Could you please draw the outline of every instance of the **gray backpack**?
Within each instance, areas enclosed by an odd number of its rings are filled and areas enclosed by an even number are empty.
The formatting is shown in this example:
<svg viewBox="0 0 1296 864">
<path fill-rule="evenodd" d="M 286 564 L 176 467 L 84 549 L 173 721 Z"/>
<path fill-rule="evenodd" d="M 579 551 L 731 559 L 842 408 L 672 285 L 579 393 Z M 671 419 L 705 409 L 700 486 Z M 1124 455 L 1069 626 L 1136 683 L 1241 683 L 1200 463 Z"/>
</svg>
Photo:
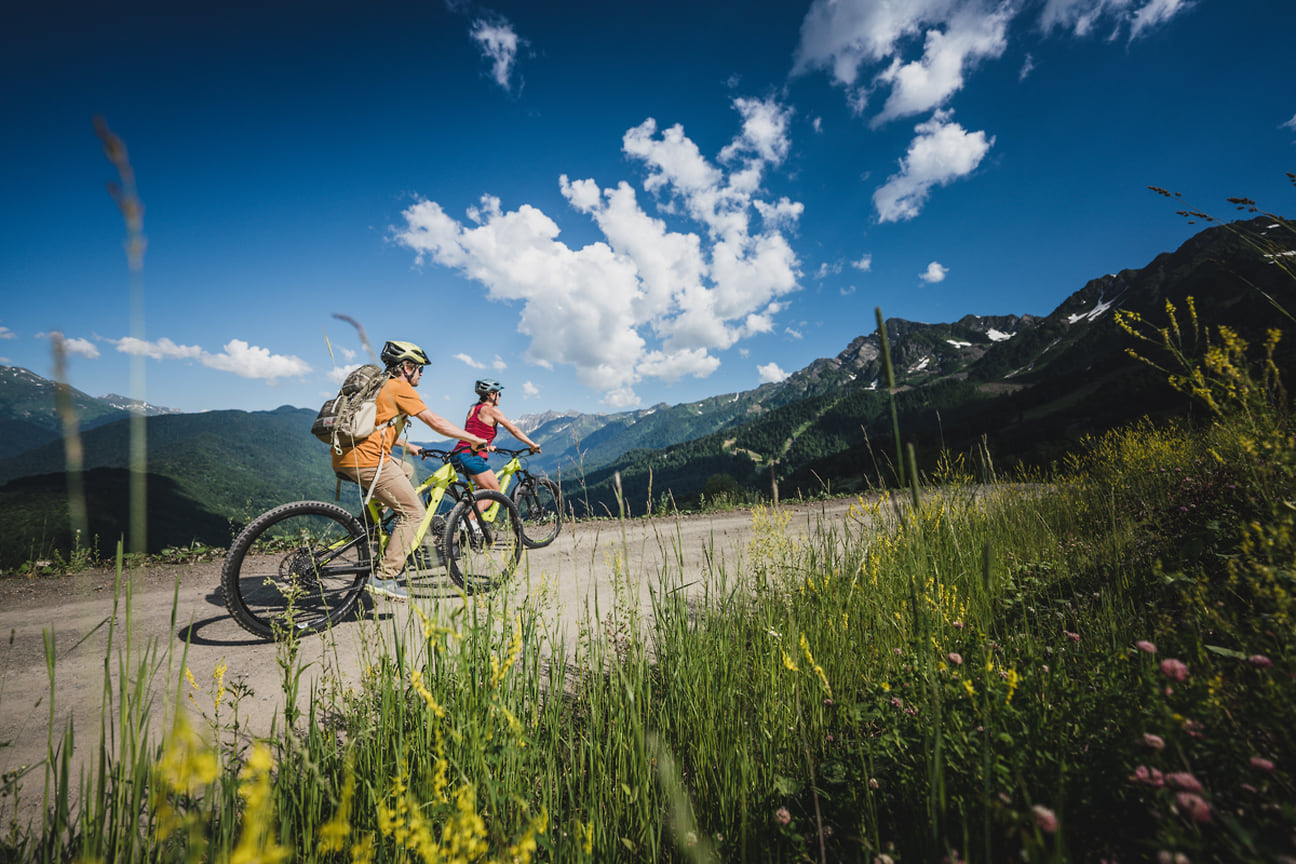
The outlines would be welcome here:
<svg viewBox="0 0 1296 864">
<path fill-rule="evenodd" d="M 381 367 L 366 363 L 349 373 L 337 395 L 324 403 L 312 425 L 311 432 L 321 441 L 329 445 L 339 454 L 343 448 L 357 445 L 380 428 L 392 425 L 399 419 L 399 414 L 380 427 L 376 423 L 376 398 L 389 377 Z"/>
</svg>

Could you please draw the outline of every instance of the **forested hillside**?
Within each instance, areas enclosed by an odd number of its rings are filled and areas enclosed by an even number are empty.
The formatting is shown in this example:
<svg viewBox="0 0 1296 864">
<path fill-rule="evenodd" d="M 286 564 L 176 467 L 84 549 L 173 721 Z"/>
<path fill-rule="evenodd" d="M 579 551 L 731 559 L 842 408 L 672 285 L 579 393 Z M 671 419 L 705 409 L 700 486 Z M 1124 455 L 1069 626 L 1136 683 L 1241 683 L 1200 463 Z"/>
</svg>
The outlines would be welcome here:
<svg viewBox="0 0 1296 864">
<path fill-rule="evenodd" d="M 1290 280 L 1275 263 L 1292 240 L 1262 220 L 1208 229 L 1140 269 L 1128 269 L 1092 280 L 1046 316 L 968 316 L 948 325 L 888 319 L 884 324 L 896 381 L 895 404 L 905 444 L 914 444 L 920 468 L 931 471 L 943 454 L 981 470 L 1009 471 L 1022 465 L 1046 468 L 1089 436 L 1144 416 L 1187 412 L 1189 403 L 1166 384 L 1166 374 L 1126 355 L 1132 340 L 1113 323 L 1113 311 L 1121 309 L 1167 324 L 1171 303 L 1186 351 L 1204 351 L 1207 329 L 1225 323 L 1255 341 L 1276 321 L 1271 296 L 1290 300 Z M 616 512 L 616 476 L 632 512 L 695 502 L 706 489 L 741 496 L 803 494 L 852 491 L 894 482 L 896 450 L 879 333 L 875 326 L 834 357 L 820 358 L 777 384 L 691 402 L 606 415 L 554 413 L 535 418 L 528 433 L 546 449 L 531 465 L 560 479 L 576 514 Z M 299 498 L 332 499 L 336 485 L 326 450 L 308 431 L 316 411 L 285 406 L 270 412 L 229 411 L 154 416 L 147 419 L 151 546 L 201 541 L 223 546 L 234 528 L 269 506 Z M 50 381 L 5 366 L 0 388 L 0 425 L 11 454 L 0 463 L 0 512 L 14 528 L 0 550 L 0 567 L 31 557 L 35 549 L 67 548 L 65 454 Z M 130 435 L 129 413 L 116 406 L 72 391 L 83 441 L 92 533 L 110 546 L 120 533 Z M 1266 255 L 1245 239 L 1288 243 Z M 1293 351 L 1282 344 L 1275 361 L 1290 371 Z M 1187 313 L 1191 295 L 1198 319 Z"/>
<path fill-rule="evenodd" d="M 150 548 L 197 542 L 228 546 L 232 524 L 238 527 L 269 506 L 301 498 L 332 499 L 336 486 L 326 447 L 308 433 L 316 411 L 286 407 L 269 412 L 228 411 L 151 417 L 147 422 L 150 511 Z M 47 547 L 65 548 L 68 539 L 64 447 L 57 440 L 0 463 L 0 475 L 8 482 L 0 488 L 0 509 L 9 524 L 20 526 L 0 542 L 0 566 L 12 566 L 29 554 L 25 550 Z M 129 421 L 119 421 L 82 432 L 86 473 L 84 477 L 92 535 L 110 549 L 120 535 L 128 511 Z"/>
<path fill-rule="evenodd" d="M 1083 438 L 1144 417 L 1199 411 L 1166 384 L 1166 375 L 1127 354 L 1133 340 L 1113 323 L 1113 310 L 1126 309 L 1152 321 L 1169 323 L 1168 301 L 1176 313 L 1187 351 L 1205 350 L 1208 330 L 1225 324 L 1255 342 L 1276 322 L 1272 297 L 1289 297 L 1291 280 L 1273 261 L 1296 240 L 1263 219 L 1207 229 L 1143 267 L 1093 279 L 1045 318 L 962 319 L 959 327 L 890 320 L 885 323 L 898 387 L 895 397 L 904 442 L 914 444 L 920 468 L 931 471 L 942 453 L 1002 471 L 1027 466 L 1045 468 L 1075 448 Z M 818 361 L 797 375 L 834 381 L 824 392 L 763 413 L 740 426 L 657 451 L 632 451 L 599 470 L 564 477 L 564 486 L 577 508 L 600 513 L 616 508 L 614 476 L 637 513 L 667 488 L 678 502 L 692 502 L 707 486 L 770 495 L 776 481 L 783 495 L 854 490 L 894 482 L 896 453 L 877 331 L 856 341 L 833 361 Z M 1287 371 L 1296 366 L 1292 346 L 1284 346 L 1275 359 Z M 1278 253 L 1258 251 L 1249 239 L 1277 244 Z M 1189 297 L 1198 318 L 1189 315 Z"/>
</svg>

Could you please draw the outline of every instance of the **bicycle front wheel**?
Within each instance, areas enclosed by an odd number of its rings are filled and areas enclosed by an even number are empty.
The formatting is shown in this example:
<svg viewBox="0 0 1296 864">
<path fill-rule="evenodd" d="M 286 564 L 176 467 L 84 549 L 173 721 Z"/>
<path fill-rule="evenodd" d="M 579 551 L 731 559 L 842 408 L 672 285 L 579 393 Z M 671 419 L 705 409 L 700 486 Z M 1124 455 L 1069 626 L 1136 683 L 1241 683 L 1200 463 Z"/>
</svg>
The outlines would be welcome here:
<svg viewBox="0 0 1296 864">
<path fill-rule="evenodd" d="M 352 611 L 371 572 L 371 548 L 366 530 L 357 518 L 336 504 L 314 501 L 299 501 L 273 508 L 255 519 L 234 539 L 221 571 L 225 605 L 237 624 L 263 639 L 281 639 L 291 632 L 317 632 L 333 625 Z"/>
<path fill-rule="evenodd" d="M 448 572 L 453 581 L 470 593 L 496 588 L 506 582 L 515 571 L 524 547 L 521 524 L 517 509 L 508 497 L 494 490 L 480 490 L 471 499 L 465 498 L 456 505 L 447 520 L 443 542 Z M 473 530 L 473 521 L 480 529 L 480 535 Z M 476 518 L 470 515 L 475 508 Z"/>
<path fill-rule="evenodd" d="M 518 510 L 522 522 L 523 542 L 529 548 L 542 548 L 552 543 L 560 531 L 562 522 L 562 506 L 560 490 L 557 483 L 546 477 L 527 476 L 513 491 L 513 500 Z"/>
</svg>

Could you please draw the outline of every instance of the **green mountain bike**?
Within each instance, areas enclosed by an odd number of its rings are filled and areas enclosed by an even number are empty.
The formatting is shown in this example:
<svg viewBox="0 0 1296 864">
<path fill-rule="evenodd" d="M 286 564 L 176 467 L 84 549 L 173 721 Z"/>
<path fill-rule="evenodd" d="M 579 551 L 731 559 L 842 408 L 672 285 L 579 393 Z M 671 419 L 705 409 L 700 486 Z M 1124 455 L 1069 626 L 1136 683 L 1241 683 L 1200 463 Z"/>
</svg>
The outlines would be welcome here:
<svg viewBox="0 0 1296 864">
<path fill-rule="evenodd" d="M 559 534 L 562 524 L 562 498 L 559 485 L 550 478 L 531 474 L 523 460 L 533 452 L 526 448 L 515 450 L 496 448 L 496 452 L 510 459 L 496 474 L 501 491 L 509 496 L 517 508 L 522 521 L 523 541 L 528 548 L 541 548 L 549 545 Z M 517 483 L 512 485 L 516 477 Z"/>
<path fill-rule="evenodd" d="M 336 504 L 320 501 L 296 501 L 264 512 L 245 527 L 231 545 L 222 569 L 222 586 L 226 608 L 241 627 L 264 639 L 277 639 L 291 632 L 315 632 L 327 629 L 352 612 L 389 540 L 395 515 L 370 498 L 358 516 Z M 525 545 L 518 509 L 506 495 L 490 490 L 471 491 L 449 464 L 450 451 L 423 449 L 422 457 L 439 457 L 444 464 L 415 489 L 428 505 L 408 553 L 404 575 L 407 583 L 445 568 L 452 581 L 469 593 L 489 590 L 505 583 L 515 572 Z M 469 513 L 475 511 L 482 535 L 470 530 Z"/>
</svg>

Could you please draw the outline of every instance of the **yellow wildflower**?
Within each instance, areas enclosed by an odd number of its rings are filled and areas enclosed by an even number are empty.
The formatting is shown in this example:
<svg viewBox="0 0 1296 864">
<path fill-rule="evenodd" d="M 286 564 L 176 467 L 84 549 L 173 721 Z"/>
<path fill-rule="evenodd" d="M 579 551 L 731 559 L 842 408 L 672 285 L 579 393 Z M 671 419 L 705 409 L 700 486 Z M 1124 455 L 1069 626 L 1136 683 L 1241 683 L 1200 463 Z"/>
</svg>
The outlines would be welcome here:
<svg viewBox="0 0 1296 864">
<path fill-rule="evenodd" d="M 350 832 L 350 816 L 355 787 L 355 776 L 349 765 L 338 805 L 332 817 L 320 828 L 318 846 L 320 852 L 341 851 L 345 846 L 345 841 Z"/>
<path fill-rule="evenodd" d="M 213 674 L 213 678 L 216 685 L 216 695 L 214 699 L 214 705 L 218 711 L 226 691 L 224 682 L 227 669 L 227 662 L 223 657 L 215 668 Z"/>
<path fill-rule="evenodd" d="M 1008 669 L 1005 673 L 1005 679 L 1008 685 L 1008 690 L 1005 702 L 1007 705 L 1011 700 L 1019 683 L 1019 677 L 1017 672 L 1013 669 Z"/>
<path fill-rule="evenodd" d="M 443 719 L 447 716 L 444 708 L 438 704 L 433 695 L 424 684 L 421 670 L 417 669 L 412 669 L 410 673 L 410 680 L 411 684 L 415 690 L 423 699 L 432 713 L 437 717 Z"/>
<path fill-rule="evenodd" d="M 593 821 L 588 824 L 583 824 L 580 820 L 576 820 L 576 836 L 580 842 L 583 854 L 587 856 L 592 855 L 594 831 Z"/>
<path fill-rule="evenodd" d="M 274 761 L 267 745 L 258 742 L 240 773 L 239 794 L 246 802 L 242 831 L 238 842 L 230 857 L 230 864 L 270 864 L 288 860 L 291 851 L 277 844 L 274 827 L 275 821 L 270 774 Z"/>
<path fill-rule="evenodd" d="M 520 656 L 522 644 L 521 634 L 522 630 L 520 615 L 514 618 L 513 632 L 504 661 L 502 663 L 492 654 L 490 658 L 492 673 L 489 685 L 493 688 L 499 685 Z"/>
<path fill-rule="evenodd" d="M 823 668 L 815 662 L 810 650 L 806 637 L 803 633 L 800 638 L 800 646 L 808 664 L 812 667 L 814 671 L 819 678 L 824 689 L 831 699 L 832 691 Z"/>
</svg>

